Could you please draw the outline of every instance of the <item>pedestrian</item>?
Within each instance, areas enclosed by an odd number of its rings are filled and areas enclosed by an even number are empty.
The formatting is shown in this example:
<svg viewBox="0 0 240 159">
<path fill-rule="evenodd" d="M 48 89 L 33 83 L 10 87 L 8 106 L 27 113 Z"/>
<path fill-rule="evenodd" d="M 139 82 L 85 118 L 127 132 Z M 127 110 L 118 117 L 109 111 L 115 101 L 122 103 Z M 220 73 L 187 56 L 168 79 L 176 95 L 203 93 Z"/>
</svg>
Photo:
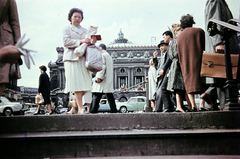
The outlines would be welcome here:
<svg viewBox="0 0 240 159">
<path fill-rule="evenodd" d="M 204 31 L 200 28 L 196 28 L 192 27 L 195 23 L 193 17 L 189 14 L 182 16 L 180 21 L 181 23 L 181 27 L 184 29 L 182 33 L 178 36 L 177 41 L 177 47 L 180 65 L 184 81 L 186 91 L 188 95 L 190 101 L 193 108 L 193 111 L 197 111 L 197 107 L 195 101 L 194 94 L 201 93 L 202 89 L 202 79 L 200 76 L 201 64 L 203 51 L 205 47 L 205 38 Z"/>
<path fill-rule="evenodd" d="M 159 49 L 160 48 L 161 53 L 161 57 L 159 61 L 158 62 L 158 58 L 157 60 L 158 53 L 156 49 L 154 53 L 153 54 L 153 62 L 157 71 L 157 81 L 156 96 L 156 100 L 155 102 L 156 108 L 155 108 L 157 112 L 162 112 L 163 107 L 162 94 L 161 96 L 162 92 L 161 86 L 162 76 L 159 75 L 159 73 L 161 69 L 161 67 L 166 60 L 166 53 L 169 45 L 167 44 L 169 43 L 165 43 L 164 40 L 161 40 L 159 44 L 158 45 Z"/>
<path fill-rule="evenodd" d="M 163 79 L 162 82 L 161 87 L 162 95 L 161 93 L 163 103 L 164 105 L 164 113 L 167 112 L 173 112 L 174 110 L 174 103 L 172 98 L 173 94 L 173 93 L 167 90 L 168 78 L 169 69 L 171 65 L 172 61 L 169 57 L 169 48 L 168 49 L 166 53 L 165 62 L 162 66 L 161 66 L 159 74 L 162 78 Z M 173 35 L 171 31 L 166 31 L 162 34 L 165 43 L 169 43 L 169 46 L 170 48 L 172 40 L 173 39 Z"/>
<path fill-rule="evenodd" d="M 150 67 L 148 73 L 149 89 L 149 100 L 151 101 L 153 108 L 154 113 L 156 111 L 155 107 L 156 108 L 155 104 L 156 96 L 156 92 L 157 76 L 157 69 L 156 71 L 155 66 L 153 62 L 153 59 L 150 59 L 149 62 Z"/>
<path fill-rule="evenodd" d="M 220 107 L 222 110 L 225 106 L 226 102 L 226 96 L 225 85 L 226 79 L 220 78 L 207 78 L 206 83 L 212 85 L 204 92 L 206 93 L 201 94 L 200 98 L 204 99 L 212 108 L 214 110 L 219 110 L 218 106 L 216 102 L 216 99 L 218 99 L 220 103 Z M 225 22 L 233 18 L 232 14 L 225 0 L 207 0 L 205 7 L 205 29 L 207 30 L 208 23 L 210 19 L 214 19 L 219 20 Z M 211 36 L 211 38 L 207 33 L 206 36 L 206 50 L 204 50 L 208 53 L 224 53 L 224 50 L 223 35 L 217 34 L 215 36 Z M 230 41 L 229 47 L 230 49 L 230 54 L 240 54 L 239 49 L 237 35 L 237 33 L 231 37 L 229 41 Z M 219 32 L 223 32 L 224 27 L 218 27 Z M 240 80 L 239 76 L 240 76 L 239 70 L 237 79 L 238 83 Z M 238 70 L 240 69 L 239 67 Z"/>
<path fill-rule="evenodd" d="M 70 20 L 70 24 L 64 28 L 63 36 L 64 48 L 64 53 L 63 57 L 65 73 L 66 81 L 65 93 L 70 92 L 74 92 L 75 97 L 78 108 L 78 114 L 83 114 L 87 113 L 84 108 L 82 102 L 82 98 L 84 94 L 91 91 L 92 82 L 91 81 L 91 73 L 85 66 L 85 56 L 79 57 L 74 54 L 74 48 L 78 47 L 79 46 L 83 43 L 88 43 L 95 44 L 96 42 L 96 37 L 92 37 L 92 39 L 86 38 L 85 38 L 87 31 L 87 29 L 83 28 L 80 24 L 84 18 L 82 10 L 81 10 L 77 8 L 73 8 L 69 11 L 68 18 L 69 22 Z M 67 113 L 72 114 L 73 114 L 73 109 L 72 109 Z"/>
<path fill-rule="evenodd" d="M 179 62 L 177 47 L 177 36 L 180 35 L 183 30 L 180 25 L 181 24 L 173 24 L 172 27 L 172 31 L 174 36 L 170 46 L 169 47 L 168 51 L 169 53 L 169 57 L 172 61 L 169 72 L 168 79 L 167 90 L 174 92 L 176 95 L 176 103 L 177 109 L 176 107 L 176 112 L 185 112 L 183 109 L 183 95 L 185 95 L 185 87 L 181 69 Z"/>
<path fill-rule="evenodd" d="M 0 96 L 1 96 L 5 88 L 5 84 L 10 82 L 9 81 L 9 77 L 10 63 L 14 63 L 18 61 L 20 62 L 18 63 L 22 63 L 20 56 L 21 53 L 18 51 L 14 45 L 16 44 L 21 35 L 20 34 L 20 29 L 19 20 L 16 2 L 15 0 L 1 0 L 0 11 L 0 36 L 1 34 L 0 43 L 0 50 L 1 48 L 0 57 L 0 64 L 1 62 L 0 71 Z M 3 47 L 9 45 L 11 45 L 7 47 L 2 50 Z M 6 61 L 10 59 L 13 58 L 11 61 Z M 20 68 L 17 65 L 18 69 Z M 17 80 L 16 78 L 14 81 Z"/>
<path fill-rule="evenodd" d="M 39 82 L 38 92 L 39 96 L 41 92 L 42 95 L 44 100 L 44 104 L 47 105 L 48 114 L 47 112 L 46 115 L 51 115 L 52 113 L 51 107 L 50 94 L 50 84 L 49 77 L 46 72 L 47 70 L 47 68 L 43 65 L 39 67 L 40 71 L 41 75 L 40 73 Z M 34 114 L 35 115 L 40 114 L 40 106 L 42 105 L 38 105 L 38 106 Z"/>
<path fill-rule="evenodd" d="M 114 91 L 113 86 L 113 62 L 112 58 L 106 50 L 107 50 L 106 45 L 104 44 L 100 44 L 99 46 L 102 53 L 103 67 L 104 68 L 100 71 L 96 73 L 95 80 L 93 83 L 92 90 L 92 101 L 90 109 L 90 113 L 98 113 L 99 103 L 104 93 L 106 96 L 111 109 L 110 112 L 113 113 L 117 113 L 116 105 L 115 100 L 113 94 Z"/>
</svg>

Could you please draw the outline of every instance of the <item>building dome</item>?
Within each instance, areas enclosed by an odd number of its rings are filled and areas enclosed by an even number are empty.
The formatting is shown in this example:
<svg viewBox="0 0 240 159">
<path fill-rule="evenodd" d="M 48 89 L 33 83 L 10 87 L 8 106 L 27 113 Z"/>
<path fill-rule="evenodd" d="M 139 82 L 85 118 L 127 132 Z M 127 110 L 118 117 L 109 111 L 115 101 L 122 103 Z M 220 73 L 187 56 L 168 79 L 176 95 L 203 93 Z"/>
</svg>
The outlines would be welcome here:
<svg viewBox="0 0 240 159">
<path fill-rule="evenodd" d="M 120 31 L 118 34 L 118 38 L 116 39 L 107 46 L 110 47 L 130 47 L 135 45 L 130 41 L 127 40 L 129 39 L 124 38 L 124 35 L 121 28 Z"/>
</svg>

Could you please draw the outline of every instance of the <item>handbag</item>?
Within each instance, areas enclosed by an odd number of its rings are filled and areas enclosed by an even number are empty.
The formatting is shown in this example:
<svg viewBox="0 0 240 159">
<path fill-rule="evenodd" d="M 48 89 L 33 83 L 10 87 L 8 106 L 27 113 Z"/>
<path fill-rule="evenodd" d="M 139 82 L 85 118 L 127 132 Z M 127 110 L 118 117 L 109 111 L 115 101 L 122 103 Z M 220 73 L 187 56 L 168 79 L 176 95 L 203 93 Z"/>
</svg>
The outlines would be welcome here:
<svg viewBox="0 0 240 159">
<path fill-rule="evenodd" d="M 85 54 L 88 44 L 86 43 L 84 43 L 74 49 L 74 54 L 75 52 L 76 56 L 81 57 Z"/>
<path fill-rule="evenodd" d="M 203 53 L 202 60 L 201 70 L 201 74 L 199 74 L 203 77 L 207 77 L 222 78 L 226 78 L 226 73 L 225 60 L 225 56 L 224 54 L 216 53 Z M 232 70 L 233 79 L 236 79 L 237 75 L 237 71 L 239 55 L 234 54 L 230 54 L 231 58 Z"/>
<path fill-rule="evenodd" d="M 91 45 L 87 47 L 86 56 L 86 58 L 85 65 L 88 70 L 92 72 L 98 72 L 102 70 L 103 64 L 102 58 L 102 54 L 98 47 L 95 46 L 95 45 Z"/>
<path fill-rule="evenodd" d="M 44 99 L 41 93 L 39 95 L 38 93 L 35 97 L 35 103 L 41 105 L 39 104 L 44 104 Z"/>
</svg>

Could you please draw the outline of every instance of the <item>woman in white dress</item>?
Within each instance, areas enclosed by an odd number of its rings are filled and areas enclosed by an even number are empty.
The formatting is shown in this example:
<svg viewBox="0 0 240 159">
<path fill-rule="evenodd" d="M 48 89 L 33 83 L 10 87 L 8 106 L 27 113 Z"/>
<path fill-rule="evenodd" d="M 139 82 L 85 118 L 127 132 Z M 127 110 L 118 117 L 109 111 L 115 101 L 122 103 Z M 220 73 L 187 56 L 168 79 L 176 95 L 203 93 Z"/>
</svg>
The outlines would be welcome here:
<svg viewBox="0 0 240 159">
<path fill-rule="evenodd" d="M 76 101 L 78 108 L 78 114 L 85 114 L 86 112 L 84 108 L 83 107 L 82 100 L 82 96 L 86 93 L 91 91 L 92 83 L 91 79 L 92 79 L 91 73 L 85 66 L 85 56 L 79 57 L 74 54 L 74 49 L 83 43 L 90 43 L 95 44 L 96 42 L 96 37 L 92 37 L 92 39 L 86 38 L 85 38 L 87 31 L 88 30 L 84 28 L 79 24 L 82 22 L 83 18 L 83 11 L 77 8 L 72 8 L 69 13 L 68 15 L 68 19 L 70 22 L 70 24 L 64 28 L 63 36 L 64 48 L 64 53 L 63 57 L 65 73 L 66 81 L 65 89 L 65 93 L 70 92 L 74 92 Z M 68 113 L 69 114 L 75 114 L 73 107 L 72 108 Z"/>
<path fill-rule="evenodd" d="M 151 101 L 153 108 L 153 110 L 154 112 L 156 107 L 155 102 L 156 90 L 157 70 L 156 71 L 155 66 L 153 62 L 153 60 L 152 58 L 149 62 L 150 67 L 148 73 L 149 89 L 149 100 Z"/>
</svg>

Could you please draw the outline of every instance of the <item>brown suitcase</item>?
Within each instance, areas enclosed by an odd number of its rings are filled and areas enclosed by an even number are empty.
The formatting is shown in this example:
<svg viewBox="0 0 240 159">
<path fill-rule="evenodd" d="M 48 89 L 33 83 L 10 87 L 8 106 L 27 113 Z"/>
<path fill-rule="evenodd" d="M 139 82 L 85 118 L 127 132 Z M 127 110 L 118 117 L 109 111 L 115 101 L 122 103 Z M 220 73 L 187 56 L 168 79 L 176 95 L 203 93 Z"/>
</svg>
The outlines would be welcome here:
<svg viewBox="0 0 240 159">
<path fill-rule="evenodd" d="M 226 78 L 225 58 L 225 56 L 224 54 L 216 53 L 203 53 L 201 71 L 201 76 L 204 77 L 224 78 Z M 233 54 L 231 54 L 231 58 L 232 68 L 233 79 L 236 79 L 237 75 L 237 70 L 239 55 Z"/>
</svg>

